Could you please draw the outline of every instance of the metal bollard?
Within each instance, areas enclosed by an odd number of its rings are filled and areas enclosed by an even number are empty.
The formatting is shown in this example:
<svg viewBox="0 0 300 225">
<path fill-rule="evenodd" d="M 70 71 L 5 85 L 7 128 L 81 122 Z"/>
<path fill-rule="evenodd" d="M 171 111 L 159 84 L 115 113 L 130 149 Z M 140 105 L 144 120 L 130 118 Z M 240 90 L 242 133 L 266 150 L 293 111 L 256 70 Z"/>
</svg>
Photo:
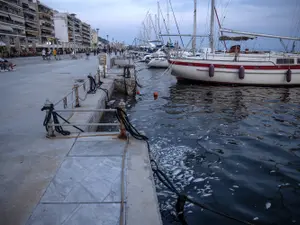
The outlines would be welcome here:
<svg viewBox="0 0 300 225">
<path fill-rule="evenodd" d="M 73 88 L 75 93 L 75 107 L 80 107 L 79 100 L 79 90 L 78 92 L 79 85 L 78 84 L 74 84 Z"/>
<path fill-rule="evenodd" d="M 103 65 L 103 77 L 106 78 L 106 67 L 107 66 Z"/>
<path fill-rule="evenodd" d="M 65 110 L 68 106 L 68 104 L 67 97 L 64 97 L 63 100 L 63 106 Z"/>
<path fill-rule="evenodd" d="M 96 86 L 98 85 L 97 80 L 97 75 L 94 75 L 94 78 Z"/>
<path fill-rule="evenodd" d="M 98 83 L 100 87 L 101 83 L 101 78 L 100 71 L 97 75 L 98 77 L 98 82 L 100 83 Z"/>
<path fill-rule="evenodd" d="M 50 138 L 51 137 L 55 137 L 55 136 L 54 132 L 55 128 L 54 126 L 48 124 L 53 124 L 53 122 L 52 115 L 48 115 L 50 114 L 50 110 L 46 110 L 46 117 L 50 116 L 50 121 L 49 119 L 47 126 L 46 124 L 47 128 L 47 133 L 46 137 Z M 44 107 L 50 107 L 52 103 L 47 99 L 44 105 Z"/>
<path fill-rule="evenodd" d="M 119 133 L 118 138 L 123 139 L 127 139 L 126 129 L 124 124 L 121 119 L 120 126 L 120 135 Z M 122 98 L 119 104 L 119 107 L 125 112 L 126 109 L 125 108 L 126 105 L 124 101 L 123 100 Z M 122 112 L 122 119 L 126 119 L 124 118 L 125 114 L 124 116 Z"/>
</svg>

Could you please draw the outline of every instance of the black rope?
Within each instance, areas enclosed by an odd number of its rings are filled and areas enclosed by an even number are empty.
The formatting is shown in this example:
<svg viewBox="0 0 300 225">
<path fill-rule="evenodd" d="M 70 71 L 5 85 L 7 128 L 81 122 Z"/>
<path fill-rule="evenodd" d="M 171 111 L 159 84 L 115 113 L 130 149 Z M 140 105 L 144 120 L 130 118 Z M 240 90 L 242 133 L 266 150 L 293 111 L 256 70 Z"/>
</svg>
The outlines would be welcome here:
<svg viewBox="0 0 300 225">
<path fill-rule="evenodd" d="M 60 118 L 65 122 L 69 124 L 71 123 L 68 121 L 56 112 L 54 110 L 54 105 L 52 104 L 48 105 L 50 106 L 46 106 L 42 107 L 41 111 L 49 110 L 49 112 L 47 113 L 43 122 L 43 126 L 44 126 L 47 132 L 48 132 L 48 124 L 50 121 L 52 116 L 54 124 L 59 125 L 60 123 L 58 118 Z M 62 128 L 62 126 L 55 126 L 55 131 L 65 136 L 69 135 L 72 133 L 69 131 L 67 131 Z M 72 126 L 82 132 L 84 132 L 82 129 L 74 125 Z"/>
<path fill-rule="evenodd" d="M 95 94 L 97 89 L 96 90 L 97 86 L 96 83 L 94 79 L 90 74 L 88 77 L 89 78 L 90 86 L 90 90 L 86 92 L 88 93 L 86 94 Z"/>
<path fill-rule="evenodd" d="M 177 195 L 176 210 L 178 219 L 180 220 L 183 225 L 187 225 L 187 223 L 184 216 L 184 206 L 186 202 L 188 202 L 192 203 L 197 206 L 211 212 L 221 216 L 247 225 L 254 225 L 248 221 L 244 221 L 226 214 L 215 210 L 210 208 L 209 207 L 198 202 L 193 200 L 185 194 L 181 194 L 176 188 L 170 180 L 165 173 L 160 170 L 157 163 L 154 159 L 150 159 L 151 165 L 153 172 L 157 177 L 169 190 Z M 127 115 L 125 111 L 118 107 L 116 109 L 116 116 L 119 122 L 124 124 L 126 130 L 136 139 L 145 141 L 147 144 L 148 150 L 150 154 L 150 145 L 148 141 L 148 137 L 144 135 L 139 133 L 135 127 L 131 124 Z"/>
</svg>

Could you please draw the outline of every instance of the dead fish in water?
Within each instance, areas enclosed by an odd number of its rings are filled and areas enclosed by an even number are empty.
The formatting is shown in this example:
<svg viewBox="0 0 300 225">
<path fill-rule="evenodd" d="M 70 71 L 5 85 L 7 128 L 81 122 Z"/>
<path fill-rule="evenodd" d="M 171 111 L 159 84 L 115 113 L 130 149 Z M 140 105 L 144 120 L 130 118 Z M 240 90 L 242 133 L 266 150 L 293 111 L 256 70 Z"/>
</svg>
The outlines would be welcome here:
<svg viewBox="0 0 300 225">
<path fill-rule="evenodd" d="M 205 181 L 206 178 L 198 178 L 193 181 L 194 183 L 201 182 Z"/>
<path fill-rule="evenodd" d="M 194 177 L 192 176 L 187 179 L 189 183 L 190 182 L 192 181 Z"/>
<path fill-rule="evenodd" d="M 173 176 L 177 176 L 181 171 L 181 169 L 177 169 L 175 170 L 174 170 L 172 174 Z"/>
</svg>

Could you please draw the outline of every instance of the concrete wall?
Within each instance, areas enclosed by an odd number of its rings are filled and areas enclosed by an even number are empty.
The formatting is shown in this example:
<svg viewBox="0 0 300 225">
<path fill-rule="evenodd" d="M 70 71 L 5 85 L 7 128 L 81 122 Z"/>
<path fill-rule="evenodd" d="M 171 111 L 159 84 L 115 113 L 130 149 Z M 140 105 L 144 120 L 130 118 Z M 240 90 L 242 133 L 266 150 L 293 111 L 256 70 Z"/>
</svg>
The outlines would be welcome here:
<svg viewBox="0 0 300 225">
<path fill-rule="evenodd" d="M 69 42 L 68 33 L 67 15 L 64 13 L 57 13 L 55 14 L 54 15 L 54 22 L 55 34 L 55 38 L 57 38 L 62 42 Z"/>
</svg>

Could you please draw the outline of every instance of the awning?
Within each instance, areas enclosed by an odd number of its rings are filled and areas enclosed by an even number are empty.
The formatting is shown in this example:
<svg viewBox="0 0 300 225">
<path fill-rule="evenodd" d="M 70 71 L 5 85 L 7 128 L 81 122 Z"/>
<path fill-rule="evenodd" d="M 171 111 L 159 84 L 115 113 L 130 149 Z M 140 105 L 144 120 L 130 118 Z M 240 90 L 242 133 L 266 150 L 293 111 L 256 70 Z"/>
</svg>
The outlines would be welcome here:
<svg viewBox="0 0 300 225">
<path fill-rule="evenodd" d="M 221 41 L 225 41 L 229 40 L 234 41 L 243 41 L 252 40 L 256 38 L 257 37 L 251 36 L 222 36 L 218 39 Z"/>
<path fill-rule="evenodd" d="M 12 27 L 0 24 L 0 30 L 9 31 L 9 32 L 13 32 L 13 31 Z"/>
</svg>

